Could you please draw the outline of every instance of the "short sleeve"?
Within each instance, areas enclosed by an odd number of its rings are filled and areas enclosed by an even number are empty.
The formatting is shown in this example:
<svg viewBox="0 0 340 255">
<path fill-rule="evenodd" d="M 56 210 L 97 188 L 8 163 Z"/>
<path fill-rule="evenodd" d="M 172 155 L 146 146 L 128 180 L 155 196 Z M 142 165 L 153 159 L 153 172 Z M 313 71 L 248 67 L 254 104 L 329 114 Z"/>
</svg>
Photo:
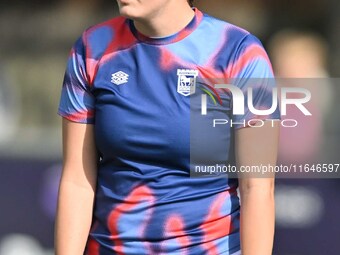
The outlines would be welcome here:
<svg viewBox="0 0 340 255">
<path fill-rule="evenodd" d="M 235 129 L 251 125 L 261 120 L 276 120 L 280 119 L 280 113 L 277 93 L 275 92 L 276 84 L 270 61 L 267 54 L 259 40 L 253 35 L 249 34 L 241 42 L 237 51 L 231 75 L 233 84 L 239 88 L 244 96 L 244 109 L 243 114 L 233 114 L 232 119 Z M 249 99 L 251 103 L 249 107 Z M 260 110 L 262 114 L 258 114 Z"/>
<path fill-rule="evenodd" d="M 59 115 L 71 121 L 81 123 L 90 124 L 94 124 L 94 102 L 95 102 L 93 94 L 91 92 L 91 88 L 88 82 L 86 71 L 86 65 L 85 48 L 82 37 L 77 40 L 77 41 L 73 47 L 68 58 L 67 65 L 62 88 L 58 112 Z"/>
</svg>

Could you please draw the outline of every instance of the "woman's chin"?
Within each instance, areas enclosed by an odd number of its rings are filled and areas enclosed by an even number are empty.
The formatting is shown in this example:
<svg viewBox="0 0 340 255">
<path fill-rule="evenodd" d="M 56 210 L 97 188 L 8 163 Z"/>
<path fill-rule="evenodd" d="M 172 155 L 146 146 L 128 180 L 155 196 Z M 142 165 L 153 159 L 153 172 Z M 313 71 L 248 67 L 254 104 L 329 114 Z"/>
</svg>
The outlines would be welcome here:
<svg viewBox="0 0 340 255">
<path fill-rule="evenodd" d="M 141 15 L 138 15 L 138 11 L 134 10 L 129 6 L 121 6 L 119 9 L 119 11 L 120 15 L 125 17 L 127 18 L 134 19 L 139 17 Z"/>
</svg>

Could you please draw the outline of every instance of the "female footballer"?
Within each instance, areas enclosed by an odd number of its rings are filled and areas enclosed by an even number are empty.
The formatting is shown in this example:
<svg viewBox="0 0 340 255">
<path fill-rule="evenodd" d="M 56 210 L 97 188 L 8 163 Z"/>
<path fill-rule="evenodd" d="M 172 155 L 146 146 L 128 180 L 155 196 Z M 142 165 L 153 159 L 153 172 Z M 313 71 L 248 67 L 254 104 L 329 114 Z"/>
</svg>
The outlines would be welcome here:
<svg viewBox="0 0 340 255">
<path fill-rule="evenodd" d="M 263 108 L 271 104 L 271 84 L 264 79 L 273 77 L 270 63 L 261 44 L 253 35 L 238 27 L 204 14 L 185 0 L 117 0 L 121 16 L 87 29 L 77 41 L 70 54 L 64 81 L 58 113 L 63 117 L 63 169 L 59 193 L 55 238 L 57 255 L 143 255 L 156 254 L 215 255 L 220 254 L 271 255 L 274 232 L 274 181 L 272 176 L 265 178 L 239 175 L 239 178 L 219 178 L 215 176 L 189 177 L 194 164 L 229 162 L 242 166 L 267 164 L 275 165 L 278 139 L 278 126 L 265 120 L 279 118 L 278 110 L 266 117 L 254 115 L 246 106 L 243 115 L 233 115 L 232 94 L 214 87 L 212 80 L 229 81 L 233 78 L 239 79 L 232 83 L 242 91 L 253 89 L 253 104 Z M 210 120 L 221 118 L 234 125 L 212 127 Z M 208 112 L 202 115 L 200 101 L 206 95 Z M 260 78 L 252 88 L 249 81 L 254 78 Z M 257 120 L 261 125 L 253 127 L 250 120 Z M 241 206 L 237 192 L 238 187 L 240 192 Z"/>
</svg>

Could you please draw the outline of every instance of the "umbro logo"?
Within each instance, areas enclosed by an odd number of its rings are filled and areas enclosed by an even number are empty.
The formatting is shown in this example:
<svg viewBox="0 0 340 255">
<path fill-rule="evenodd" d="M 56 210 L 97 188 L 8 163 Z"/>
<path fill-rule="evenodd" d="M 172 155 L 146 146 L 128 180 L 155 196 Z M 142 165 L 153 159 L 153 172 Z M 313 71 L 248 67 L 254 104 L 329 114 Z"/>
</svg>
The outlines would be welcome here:
<svg viewBox="0 0 340 255">
<path fill-rule="evenodd" d="M 128 77 L 130 76 L 122 71 L 119 71 L 113 74 L 112 75 L 111 82 L 117 85 L 119 85 L 124 84 L 128 82 Z"/>
</svg>

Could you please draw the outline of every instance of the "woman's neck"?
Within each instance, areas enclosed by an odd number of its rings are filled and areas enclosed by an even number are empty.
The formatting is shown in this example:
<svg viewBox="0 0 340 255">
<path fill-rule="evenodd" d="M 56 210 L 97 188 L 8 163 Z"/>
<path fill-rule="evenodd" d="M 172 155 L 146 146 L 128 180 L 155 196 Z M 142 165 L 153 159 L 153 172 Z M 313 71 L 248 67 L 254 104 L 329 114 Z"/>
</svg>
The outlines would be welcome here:
<svg viewBox="0 0 340 255">
<path fill-rule="evenodd" d="M 165 37 L 174 34 L 178 32 L 186 26 L 193 18 L 195 14 L 189 5 L 184 1 L 182 6 L 180 6 L 176 2 L 176 8 L 170 4 L 162 9 L 153 14 L 152 17 L 148 17 L 147 19 L 135 19 L 134 24 L 137 30 L 141 33 L 149 37 Z"/>
</svg>

